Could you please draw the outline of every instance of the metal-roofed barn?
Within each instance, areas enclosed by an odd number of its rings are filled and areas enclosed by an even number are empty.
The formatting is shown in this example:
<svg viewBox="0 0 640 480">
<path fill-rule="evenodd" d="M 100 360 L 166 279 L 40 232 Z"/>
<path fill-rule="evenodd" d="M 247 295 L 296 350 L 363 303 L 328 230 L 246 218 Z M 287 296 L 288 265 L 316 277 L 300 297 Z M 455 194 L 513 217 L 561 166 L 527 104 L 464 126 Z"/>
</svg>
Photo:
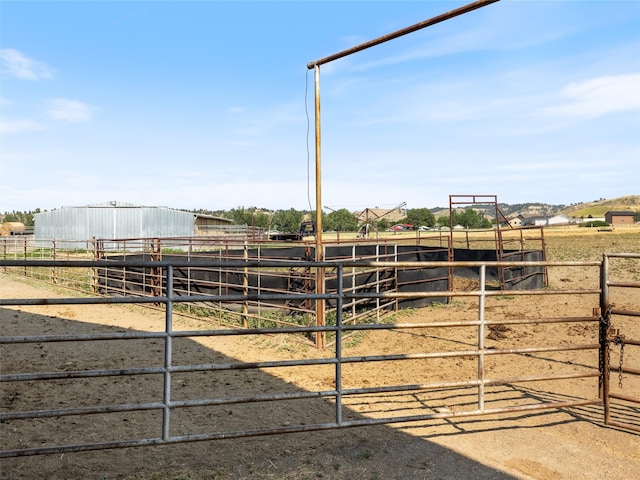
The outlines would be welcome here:
<svg viewBox="0 0 640 480">
<path fill-rule="evenodd" d="M 188 237 L 205 233 L 215 225 L 228 225 L 233 222 L 228 219 L 157 206 L 142 206 L 121 202 L 112 201 L 94 205 L 65 207 L 40 213 L 34 215 L 34 235 L 36 239 L 82 241 L 87 241 L 93 238 L 104 239 Z"/>
</svg>

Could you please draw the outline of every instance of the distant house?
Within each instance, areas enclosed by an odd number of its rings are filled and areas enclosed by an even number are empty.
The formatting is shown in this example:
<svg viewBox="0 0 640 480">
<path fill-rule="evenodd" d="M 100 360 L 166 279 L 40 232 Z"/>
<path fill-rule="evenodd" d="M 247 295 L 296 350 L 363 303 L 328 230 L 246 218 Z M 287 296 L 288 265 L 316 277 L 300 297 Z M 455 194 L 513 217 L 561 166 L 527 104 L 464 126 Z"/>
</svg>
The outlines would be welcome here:
<svg viewBox="0 0 640 480">
<path fill-rule="evenodd" d="M 542 216 L 532 215 L 527 215 L 521 214 L 517 216 L 521 219 L 520 220 L 521 226 L 538 226 L 546 224 L 546 217 Z"/>
<path fill-rule="evenodd" d="M 570 219 L 566 216 L 561 214 L 558 214 L 547 218 L 547 225 L 565 225 L 570 223 Z"/>
<path fill-rule="evenodd" d="M 396 224 L 389 228 L 390 231 L 407 231 L 414 230 L 414 225 L 408 224 Z"/>
<path fill-rule="evenodd" d="M 570 218 L 562 214 L 558 214 L 550 217 L 544 216 L 523 215 L 519 215 L 520 221 L 522 226 L 544 226 L 561 225 L 565 225 L 570 223 Z M 513 227 L 513 223 L 510 220 L 510 222 Z"/>
<path fill-rule="evenodd" d="M 508 219 L 508 223 L 511 227 L 515 228 L 523 226 L 522 225 L 522 220 L 521 216 L 517 216 Z"/>
<path fill-rule="evenodd" d="M 605 221 L 611 225 L 629 225 L 634 223 L 634 219 L 635 211 L 609 211 L 605 213 Z"/>
</svg>

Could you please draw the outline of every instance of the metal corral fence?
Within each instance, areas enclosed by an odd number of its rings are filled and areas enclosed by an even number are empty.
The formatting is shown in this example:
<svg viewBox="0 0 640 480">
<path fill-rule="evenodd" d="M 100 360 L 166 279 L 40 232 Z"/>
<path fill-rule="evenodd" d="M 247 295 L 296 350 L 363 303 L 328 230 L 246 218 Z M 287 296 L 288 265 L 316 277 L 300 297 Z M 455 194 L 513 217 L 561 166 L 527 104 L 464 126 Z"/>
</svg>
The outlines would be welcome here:
<svg viewBox="0 0 640 480">
<path fill-rule="evenodd" d="M 640 339 L 637 323 L 626 322 L 613 330 L 620 316 L 635 320 L 640 314 L 634 307 L 640 283 L 611 280 L 607 257 L 604 262 L 545 262 L 545 266 L 591 271 L 595 282 L 577 288 L 509 291 L 493 290 L 486 283 L 486 269 L 500 265 L 478 261 L 479 281 L 474 290 L 445 292 L 454 302 L 443 317 L 435 306 L 419 321 L 404 322 L 401 315 L 389 323 L 346 324 L 344 306 L 365 297 L 385 302 L 391 297 L 428 298 L 444 292 L 359 292 L 343 288 L 348 270 L 386 267 L 425 268 L 423 262 L 315 262 L 249 261 L 221 262 L 211 259 L 208 268 L 334 268 L 338 285 L 337 292 L 317 295 L 307 293 L 186 295 L 175 293 L 175 270 L 189 266 L 187 261 L 83 261 L 1 260 L 3 271 L 31 268 L 72 268 L 85 271 L 106 268 L 161 268 L 166 282 L 160 297 L 100 297 L 0 298 L 2 310 L 2 404 L 3 457 L 10 457 L 191 442 L 362 426 L 426 421 L 493 414 L 519 413 L 607 404 L 606 422 L 640 430 L 637 357 L 628 350 Z M 267 301 L 304 299 L 335 303 L 335 319 L 323 326 L 274 326 L 267 328 L 223 328 L 207 322 L 183 322 L 175 317 L 175 307 L 184 303 Z M 83 306 L 147 305 L 153 303 L 164 307 L 163 319 L 146 330 L 94 324 L 80 319 L 70 309 Z M 321 334 L 334 337 L 333 347 L 278 357 L 276 345 L 282 345 L 292 336 Z M 255 338 L 255 354 L 268 353 L 265 358 L 248 362 L 229 356 L 216 346 L 235 336 Z M 539 308 L 514 316 L 499 316 L 499 301 L 516 301 L 527 296 L 535 298 Z M 413 335 L 416 339 L 410 351 L 393 351 L 385 340 L 390 335 Z M 366 334 L 372 351 L 347 350 L 347 333 Z M 580 300 L 569 316 L 557 314 L 553 307 L 577 296 Z M 35 306 L 69 309 L 57 315 L 38 314 L 29 309 Z M 524 374 L 513 374 L 513 362 L 525 362 Z M 114 310 L 111 316 L 122 316 L 116 325 L 126 322 L 126 311 Z M 640 255 L 627 255 L 620 260 L 639 262 Z M 614 348 L 626 348 L 616 362 Z M 449 262 L 436 262 L 432 267 L 450 267 Z"/>
<path fill-rule="evenodd" d="M 302 297 L 269 297 L 269 294 L 315 293 L 316 272 L 300 261 L 311 260 L 315 257 L 312 245 L 270 242 L 249 243 L 245 240 L 188 237 L 184 238 L 165 238 L 108 240 L 113 250 L 106 250 L 104 241 L 78 242 L 73 249 L 66 240 L 61 248 L 56 241 L 24 240 L 9 247 L 5 243 L 3 259 L 69 260 L 94 259 L 109 260 L 108 267 L 81 270 L 69 268 L 67 262 L 46 267 L 31 262 L 18 273 L 28 277 L 80 291 L 109 296 L 162 296 L 167 281 L 158 262 L 163 260 L 188 262 L 174 271 L 174 295 L 188 296 L 194 293 L 226 295 L 244 294 L 244 302 L 217 302 L 181 303 L 182 313 L 209 317 L 223 324 L 247 327 L 261 326 L 266 318 L 269 322 L 285 325 L 316 324 L 315 301 Z M 366 292 L 427 290 L 432 291 L 449 289 L 451 272 L 446 268 L 400 269 L 393 267 L 350 267 L 343 279 L 345 290 Z M 324 271 L 323 277 L 326 288 L 334 291 L 338 285 L 334 265 L 345 260 L 379 262 L 396 262 L 400 260 L 447 260 L 447 248 L 432 247 L 425 251 L 419 246 L 401 246 L 391 242 L 378 244 L 366 243 L 360 244 L 325 246 L 325 257 L 332 267 Z M 362 322 L 374 317 L 378 322 L 383 315 L 398 308 L 398 298 L 384 299 L 361 298 L 351 300 L 344 307 L 350 323 Z M 244 263 L 240 269 L 232 265 L 238 260 L 263 262 L 261 268 L 253 268 Z M 336 303 L 329 300 L 325 314 L 335 316 Z M 218 260 L 218 268 L 210 267 L 211 260 Z M 126 267 L 117 267 L 117 261 L 126 261 Z M 148 261 L 145 267 L 138 266 L 140 261 Z M 446 301 L 448 297 L 440 297 L 433 300 Z M 409 306 L 410 300 L 404 300 L 404 308 Z M 271 261 L 268 268 L 263 261 Z M 253 301 L 248 294 L 258 298 Z"/>
<path fill-rule="evenodd" d="M 213 237 L 98 239 L 83 242 L 25 239 L 2 243 L 2 259 L 69 259 L 145 260 L 152 261 L 187 259 L 189 266 L 175 271 L 174 287 L 176 294 L 189 295 L 193 292 L 210 294 L 249 293 L 314 293 L 317 273 L 301 263 L 291 267 L 279 266 L 271 268 L 250 269 L 246 266 L 239 270 L 225 266 L 215 269 L 205 266 L 213 258 L 221 261 L 248 260 L 311 260 L 315 258 L 314 245 L 307 242 L 252 242 L 228 235 Z M 498 250 L 484 249 L 487 241 L 495 246 L 495 231 L 474 231 L 474 242 L 470 241 L 469 232 L 459 232 L 458 239 L 439 232 L 415 232 L 416 237 L 402 240 L 392 238 L 326 243 L 322 257 L 333 265 L 346 260 L 376 262 L 376 267 L 351 267 L 345 273 L 343 289 L 364 292 L 384 292 L 441 291 L 452 290 L 454 275 L 474 278 L 478 276 L 478 267 L 449 267 L 428 268 L 380 267 L 381 262 L 422 261 L 431 265 L 433 261 L 460 260 L 460 266 L 474 260 L 495 261 L 508 254 L 511 261 L 524 262 L 515 267 L 502 263 L 487 270 L 487 284 L 508 289 L 532 289 L 547 286 L 546 267 L 528 266 L 532 260 L 545 261 L 544 245 L 540 243 L 540 236 L 524 230 L 502 235 L 505 239 Z M 109 295 L 162 295 L 163 275 L 157 264 L 150 268 L 128 267 L 95 269 L 85 272 L 58 266 L 47 268 L 31 266 L 23 268 L 23 275 L 78 290 Z M 316 314 L 314 301 L 307 299 L 265 300 L 261 296 L 259 301 L 245 301 L 241 304 L 214 302 L 200 303 L 194 311 L 190 303 L 182 305 L 187 312 L 216 316 L 218 320 L 246 326 L 259 326 L 266 314 L 272 322 L 286 322 L 296 315 L 294 323 L 299 325 L 302 317 L 313 320 Z M 357 323 L 375 317 L 377 321 L 390 310 L 411 307 L 421 307 L 433 302 L 448 302 L 448 296 L 417 298 L 395 296 L 383 300 L 363 297 L 351 300 L 345 307 L 351 310 L 345 320 L 349 323 Z M 336 291 L 337 277 L 333 266 L 323 273 L 324 286 L 330 291 Z M 335 315 L 335 303 L 328 302 L 326 314 Z"/>
<path fill-rule="evenodd" d="M 166 282 L 162 269 L 155 266 L 162 261 L 186 261 L 187 267 L 175 267 L 173 288 L 175 295 L 188 296 L 194 293 L 213 295 L 243 295 L 245 300 L 241 303 L 226 302 L 190 303 L 182 304 L 189 314 L 194 311 L 214 317 L 226 324 L 248 327 L 262 327 L 265 319 L 281 325 L 324 324 L 324 319 L 317 318 L 315 301 L 310 297 L 273 296 L 291 293 L 310 294 L 316 292 L 317 270 L 307 263 L 315 257 L 312 246 L 294 246 L 252 245 L 247 243 L 207 251 L 174 253 L 158 250 L 149 254 L 113 255 L 106 257 L 110 260 L 149 260 L 155 262 L 152 268 L 133 267 L 96 269 L 92 276 L 95 291 L 109 295 L 163 296 Z M 418 299 L 390 295 L 394 292 L 429 291 L 445 291 L 451 286 L 448 267 L 430 267 L 433 260 L 447 260 L 447 249 L 424 249 L 419 246 L 401 246 L 394 244 L 353 245 L 326 246 L 324 256 L 328 267 L 322 271 L 323 291 L 334 292 L 338 289 L 337 267 L 346 261 L 361 262 L 359 266 L 353 265 L 343 271 L 341 288 L 346 292 L 373 293 L 388 292 L 387 298 L 361 296 L 345 299 L 342 309 L 345 323 L 357 324 L 373 320 L 379 322 L 384 315 L 401 307 L 424 306 L 430 301 L 447 302 L 447 296 Z M 326 316 L 334 317 L 338 306 L 334 300 L 327 299 L 323 310 Z M 421 267 L 403 268 L 401 260 L 422 261 Z M 261 268 L 255 268 L 251 262 L 260 262 Z M 217 261 L 217 267 L 211 268 L 211 260 Z M 241 268 L 236 267 L 240 259 L 244 262 Z"/>
</svg>

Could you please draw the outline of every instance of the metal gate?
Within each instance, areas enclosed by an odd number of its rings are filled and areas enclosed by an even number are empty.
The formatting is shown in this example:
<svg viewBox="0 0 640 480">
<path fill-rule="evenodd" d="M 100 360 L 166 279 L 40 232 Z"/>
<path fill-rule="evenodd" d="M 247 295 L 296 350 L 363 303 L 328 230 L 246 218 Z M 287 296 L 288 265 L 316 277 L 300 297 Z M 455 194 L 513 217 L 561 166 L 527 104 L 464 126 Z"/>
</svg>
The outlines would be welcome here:
<svg viewBox="0 0 640 480">
<path fill-rule="evenodd" d="M 640 254 L 604 254 L 602 263 L 601 294 L 601 351 L 602 395 L 604 406 L 605 424 L 640 432 L 640 360 L 640 307 L 629 300 L 640 299 L 640 282 L 635 282 L 625 278 L 619 278 L 618 272 L 640 272 Z M 631 280 L 638 278 L 637 273 Z"/>
<path fill-rule="evenodd" d="M 595 280 L 579 287 L 503 292 L 486 284 L 487 267 L 511 266 L 514 262 L 454 262 L 454 266 L 473 265 L 480 271 L 477 289 L 445 293 L 468 306 L 457 319 L 449 312 L 445 318 L 426 318 L 416 322 L 350 324 L 343 316 L 345 305 L 362 298 L 387 299 L 406 297 L 441 297 L 445 292 L 353 292 L 344 287 L 345 268 L 431 268 L 446 267 L 449 262 L 338 262 L 236 262 L 232 268 L 335 267 L 338 284 L 336 294 L 255 293 L 228 295 L 178 295 L 174 287 L 174 267 L 188 267 L 190 262 L 44 261 L 0 260 L 0 266 L 15 269 L 61 267 L 83 269 L 155 266 L 162 271 L 163 296 L 112 297 L 0 298 L 0 307 L 113 304 L 162 304 L 165 318 L 150 331 L 124 329 L 75 330 L 75 322 L 65 322 L 62 329 L 50 328 L 54 317 L 42 316 L 30 331 L 17 330 L 0 338 L 4 360 L 10 360 L 11 348 L 21 352 L 30 347 L 37 364 L 3 361 L 0 383 L 14 388 L 6 389 L 8 406 L 0 415 L 7 434 L 0 458 L 180 443 L 345 428 L 561 409 L 603 404 L 607 425 L 640 430 L 638 350 L 640 297 L 628 294 L 630 288 L 640 290 L 639 269 L 611 266 L 610 262 L 639 262 L 639 254 L 606 255 L 602 262 L 525 262 L 529 266 L 590 268 Z M 337 304 L 335 322 L 325 326 L 222 328 L 209 324 L 196 328 L 189 323 L 179 326 L 172 313 L 179 303 L 227 302 L 288 297 L 322 299 Z M 334 348 L 316 354 L 248 362 L 203 351 L 194 340 L 251 335 L 271 338 L 282 335 L 307 335 L 321 332 L 333 336 Z M 369 352 L 351 355 L 344 344 L 349 332 L 360 332 L 422 336 L 414 350 Z M 535 296 L 538 308 L 529 315 L 499 317 L 494 314 L 499 302 L 515 301 L 522 296 Z M 304 375 L 319 380 L 302 388 L 265 373 L 291 368 L 304 369 Z M 349 374 L 357 369 L 375 373 L 382 367 L 397 374 L 388 380 L 350 381 Z M 133 360 L 104 354 L 97 349 L 125 341 Z M 576 296 L 581 300 L 563 316 L 556 316 L 549 307 Z M 539 332 L 536 337 L 514 336 L 503 342 L 489 338 L 524 328 Z M 38 387 L 53 382 L 64 397 L 38 394 Z M 68 359 L 65 345 L 90 345 L 81 351 L 88 354 Z M 516 357 L 531 367 L 524 373 L 513 373 L 511 363 Z M 418 362 L 422 375 L 404 376 L 408 362 Z M 25 325 L 6 309 L 4 318 L 21 330 Z M 560 337 L 553 332 L 571 332 L 588 331 L 588 336 Z M 26 427 L 32 430 L 36 444 L 22 443 Z M 93 426 L 99 419 L 111 426 L 97 434 Z M 258 387 L 250 391 L 234 391 L 235 386 L 248 383 Z M 212 260 L 205 266 L 216 269 L 230 264 Z M 75 398 L 94 391 L 104 392 L 97 398 Z M 151 358 L 135 356 L 144 349 L 155 352 Z M 270 412 L 285 411 L 286 423 Z M 151 396 L 137 396 L 145 385 Z M 599 301 L 602 315 L 593 314 Z M 454 377 L 450 371 L 456 365 L 461 366 Z M 116 396 L 116 386 L 126 395 Z M 223 411 L 233 407 L 234 416 Z M 227 382 L 225 374 L 237 379 Z"/>
</svg>

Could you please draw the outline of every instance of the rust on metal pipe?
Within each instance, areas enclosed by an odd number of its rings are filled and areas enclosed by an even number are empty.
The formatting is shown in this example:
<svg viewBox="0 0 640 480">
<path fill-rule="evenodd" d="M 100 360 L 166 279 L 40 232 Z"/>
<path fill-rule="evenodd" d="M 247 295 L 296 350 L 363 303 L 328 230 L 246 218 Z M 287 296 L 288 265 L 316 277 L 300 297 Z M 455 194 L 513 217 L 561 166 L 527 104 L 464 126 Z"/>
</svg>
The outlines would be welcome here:
<svg viewBox="0 0 640 480">
<path fill-rule="evenodd" d="M 358 52 L 419 30 L 455 17 L 497 2 L 498 0 L 480 0 L 437 16 L 383 36 L 377 38 L 348 49 L 307 64 L 307 68 L 310 70 L 316 67 Z"/>
</svg>

